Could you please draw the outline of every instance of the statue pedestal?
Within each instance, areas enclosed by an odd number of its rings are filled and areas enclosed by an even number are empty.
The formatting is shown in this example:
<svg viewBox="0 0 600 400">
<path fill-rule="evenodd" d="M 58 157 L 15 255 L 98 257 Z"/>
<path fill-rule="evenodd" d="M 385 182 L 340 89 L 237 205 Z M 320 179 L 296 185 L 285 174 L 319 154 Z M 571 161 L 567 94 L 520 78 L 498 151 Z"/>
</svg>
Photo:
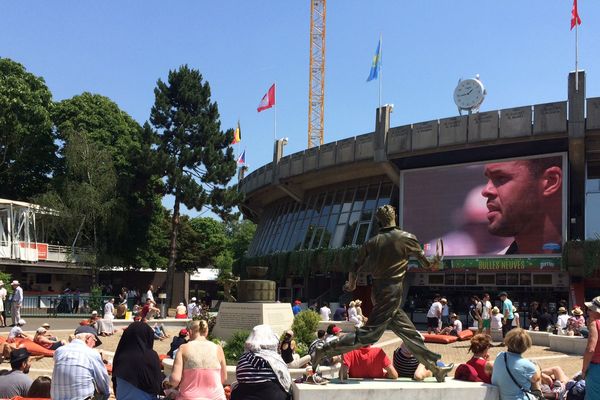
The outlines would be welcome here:
<svg viewBox="0 0 600 400">
<path fill-rule="evenodd" d="M 291 328 L 294 318 L 290 303 L 233 303 L 223 302 L 220 306 L 217 316 L 216 324 L 212 332 L 212 336 L 225 340 L 230 339 L 235 332 L 243 330 L 251 331 L 255 325 L 265 324 L 270 325 L 274 332 L 279 336 L 284 331 Z"/>
<path fill-rule="evenodd" d="M 499 392 L 496 386 L 479 383 L 458 381 L 447 377 L 445 383 L 437 383 L 432 377 L 423 382 L 416 382 L 406 378 L 401 378 L 396 380 L 388 380 L 384 379 L 368 380 L 348 379 L 345 384 L 340 384 L 338 379 L 332 380 L 328 385 L 292 384 L 293 400 L 362 400 L 366 399 L 373 400 L 384 400 L 406 398 L 414 400 L 454 399 L 469 400 L 499 400 Z"/>
</svg>

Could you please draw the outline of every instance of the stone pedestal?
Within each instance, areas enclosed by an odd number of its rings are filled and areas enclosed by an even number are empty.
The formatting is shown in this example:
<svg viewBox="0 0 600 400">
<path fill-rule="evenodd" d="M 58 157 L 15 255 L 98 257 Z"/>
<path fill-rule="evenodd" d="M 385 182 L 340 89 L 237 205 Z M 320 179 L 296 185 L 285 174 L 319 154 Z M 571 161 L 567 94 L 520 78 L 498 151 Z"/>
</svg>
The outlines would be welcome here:
<svg viewBox="0 0 600 400">
<path fill-rule="evenodd" d="M 211 334 L 218 338 L 226 340 L 230 339 L 235 332 L 244 330 L 251 331 L 254 326 L 262 324 L 270 325 L 274 332 L 279 336 L 284 331 L 291 328 L 294 318 L 290 303 L 232 303 L 222 302 L 217 315 L 216 324 Z"/>
<path fill-rule="evenodd" d="M 417 400 L 433 400 L 450 399 L 473 400 L 499 400 L 499 392 L 497 387 L 481 383 L 465 382 L 449 378 L 443 383 L 437 383 L 433 378 L 429 378 L 424 382 L 416 382 L 406 378 L 402 378 L 395 380 L 362 380 L 348 379 L 346 384 L 339 384 L 337 379 L 326 385 L 292 384 L 293 400 L 362 400 L 366 399 L 373 400 L 406 399 Z"/>
</svg>

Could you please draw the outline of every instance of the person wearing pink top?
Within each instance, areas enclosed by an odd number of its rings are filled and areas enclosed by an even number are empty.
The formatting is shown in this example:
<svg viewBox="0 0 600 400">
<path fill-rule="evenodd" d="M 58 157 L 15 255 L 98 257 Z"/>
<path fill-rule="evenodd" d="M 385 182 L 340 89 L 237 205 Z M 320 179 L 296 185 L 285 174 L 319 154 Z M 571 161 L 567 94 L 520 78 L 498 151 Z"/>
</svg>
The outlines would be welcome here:
<svg viewBox="0 0 600 400">
<path fill-rule="evenodd" d="M 180 346 L 175 358 L 172 374 L 170 375 L 168 385 L 174 388 L 178 388 L 177 400 L 226 400 L 223 385 L 227 377 L 226 363 L 223 349 L 218 345 L 207 340 L 208 330 L 207 322 L 202 320 L 192 322 L 190 329 L 190 341 Z"/>
</svg>

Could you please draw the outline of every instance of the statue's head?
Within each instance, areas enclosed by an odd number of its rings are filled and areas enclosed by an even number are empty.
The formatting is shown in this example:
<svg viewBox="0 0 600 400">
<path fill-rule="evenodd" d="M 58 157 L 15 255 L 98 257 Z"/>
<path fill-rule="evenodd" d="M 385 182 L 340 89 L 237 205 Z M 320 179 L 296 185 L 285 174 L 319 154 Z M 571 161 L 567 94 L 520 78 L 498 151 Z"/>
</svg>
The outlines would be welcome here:
<svg viewBox="0 0 600 400">
<path fill-rule="evenodd" d="M 394 208 L 390 205 L 385 205 L 378 208 L 376 213 L 376 217 L 378 221 L 381 228 L 392 227 L 396 226 L 395 218 L 396 220 L 396 214 Z"/>
</svg>

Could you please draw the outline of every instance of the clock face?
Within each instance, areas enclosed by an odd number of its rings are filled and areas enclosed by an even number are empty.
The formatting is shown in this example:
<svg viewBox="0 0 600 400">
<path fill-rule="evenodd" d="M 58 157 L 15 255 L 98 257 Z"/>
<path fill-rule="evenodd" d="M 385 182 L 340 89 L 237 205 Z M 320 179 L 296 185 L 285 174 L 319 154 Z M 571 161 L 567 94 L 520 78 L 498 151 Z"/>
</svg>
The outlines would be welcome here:
<svg viewBox="0 0 600 400">
<path fill-rule="evenodd" d="M 467 80 L 460 81 L 454 91 L 454 101 L 459 108 L 468 110 L 477 108 L 484 101 L 484 89 L 482 84 L 479 80 L 473 79 L 465 79 Z"/>
</svg>

